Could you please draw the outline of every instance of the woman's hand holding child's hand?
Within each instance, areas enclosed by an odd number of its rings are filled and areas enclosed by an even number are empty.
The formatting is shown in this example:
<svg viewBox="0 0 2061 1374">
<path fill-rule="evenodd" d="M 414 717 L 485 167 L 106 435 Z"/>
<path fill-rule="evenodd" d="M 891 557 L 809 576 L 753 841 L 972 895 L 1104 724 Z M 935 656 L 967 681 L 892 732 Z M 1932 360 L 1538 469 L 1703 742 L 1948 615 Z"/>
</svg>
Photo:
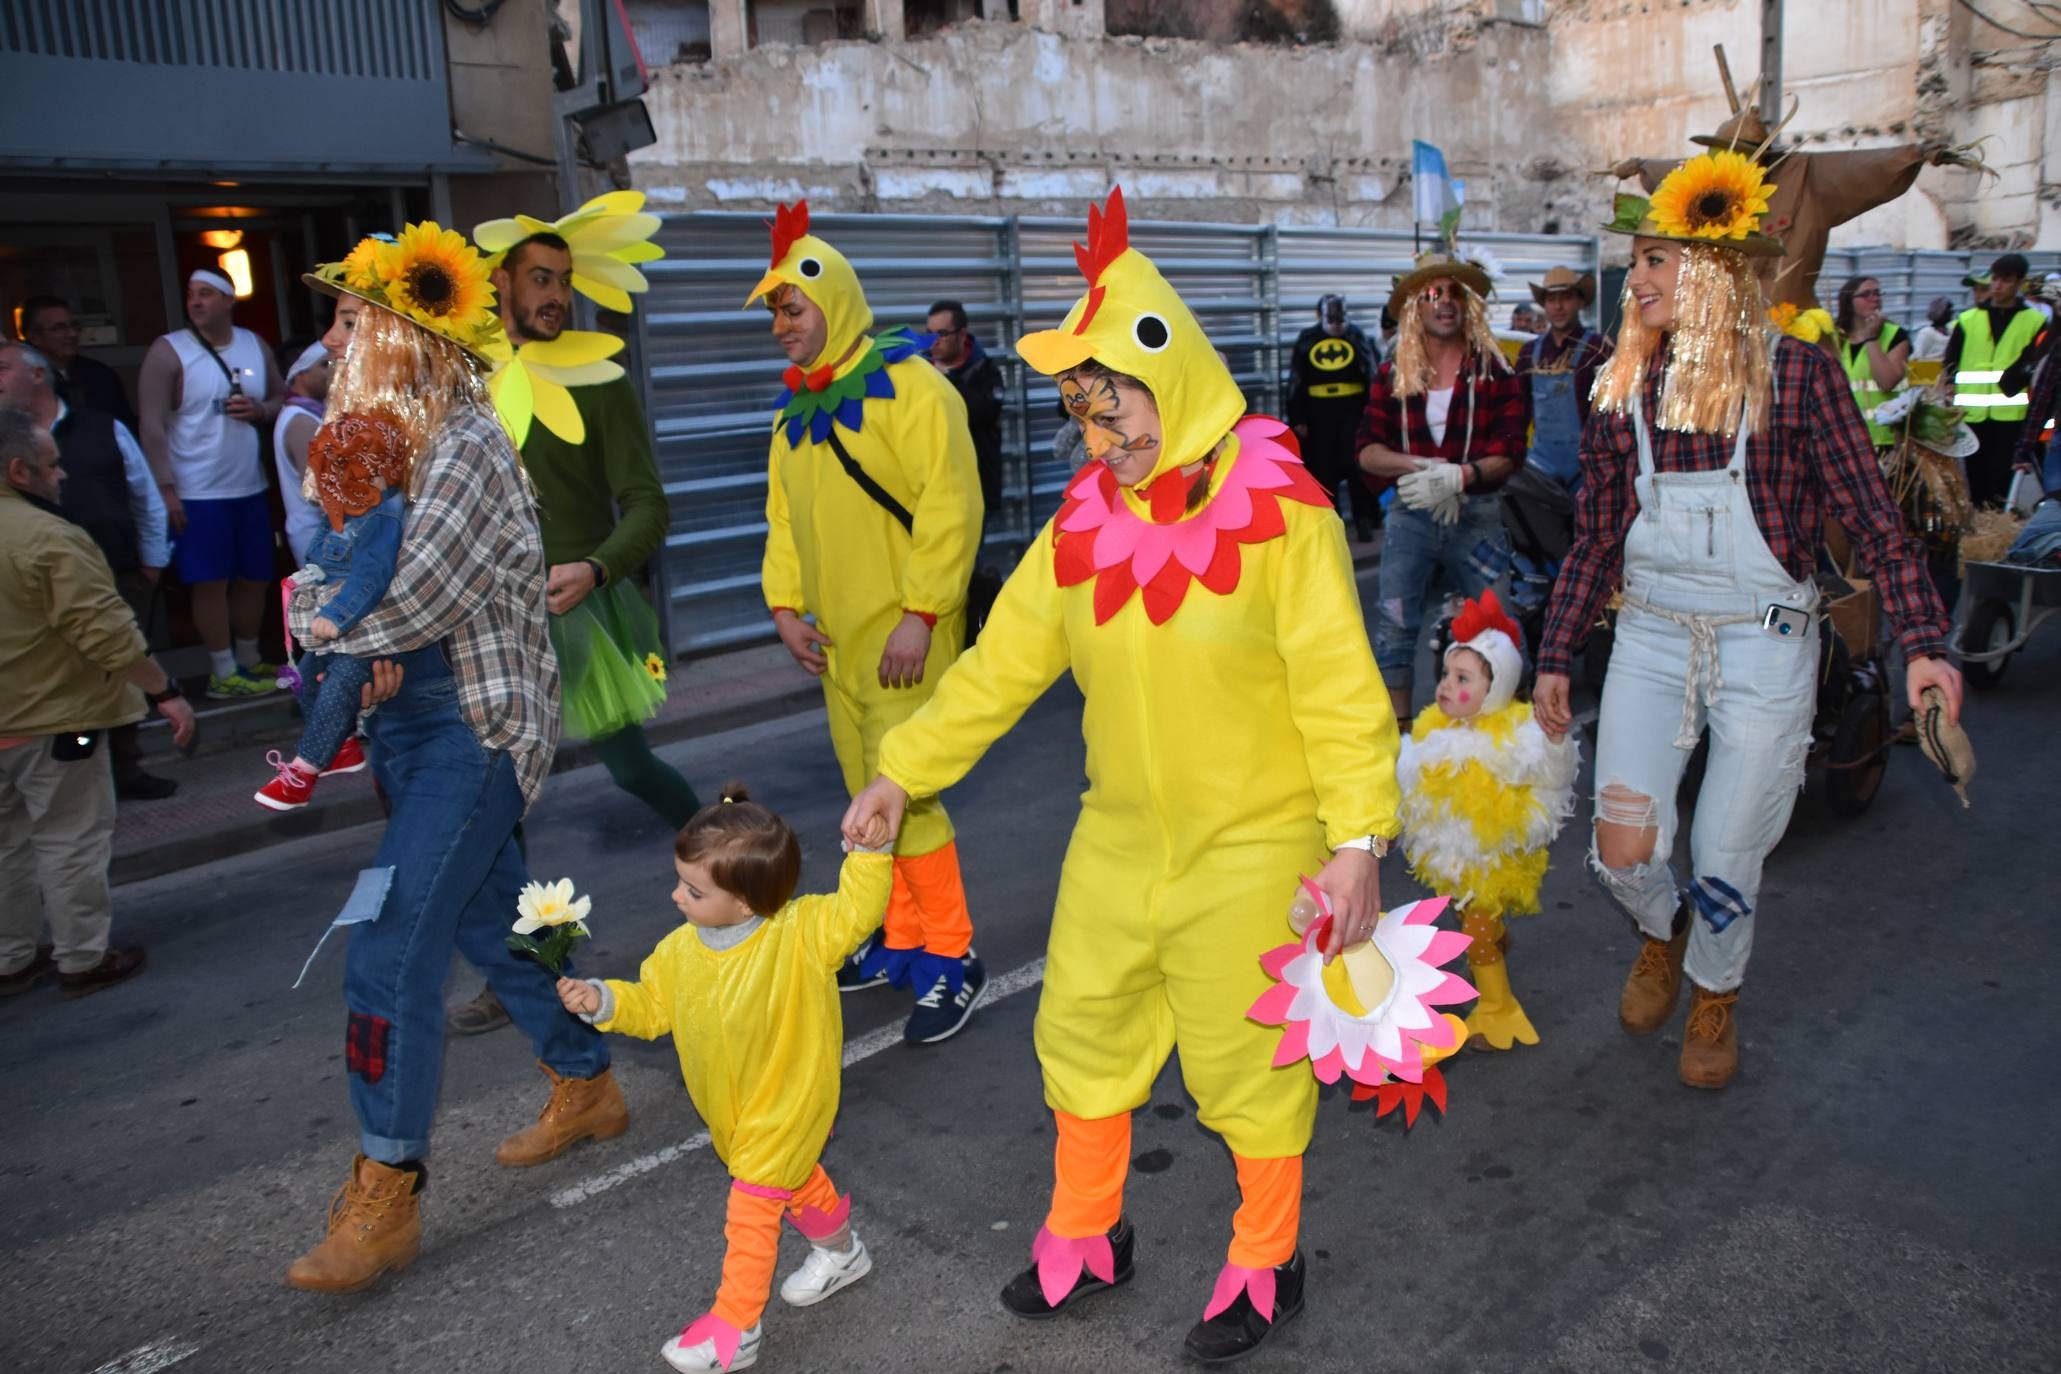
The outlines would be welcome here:
<svg viewBox="0 0 2061 1374">
<path fill-rule="evenodd" d="M 562 1004 L 568 1011 L 576 1014 L 593 1015 L 600 1010 L 602 1003 L 600 992 L 590 983 L 583 980 L 562 977 L 557 981 L 556 988 Z"/>
</svg>

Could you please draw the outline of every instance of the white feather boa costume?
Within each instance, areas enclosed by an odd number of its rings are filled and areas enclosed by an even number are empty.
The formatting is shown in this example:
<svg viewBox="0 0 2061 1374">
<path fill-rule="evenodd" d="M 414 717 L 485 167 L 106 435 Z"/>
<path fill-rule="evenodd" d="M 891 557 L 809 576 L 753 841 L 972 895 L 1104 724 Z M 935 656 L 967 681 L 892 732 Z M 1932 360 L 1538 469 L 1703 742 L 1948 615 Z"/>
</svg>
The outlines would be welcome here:
<svg viewBox="0 0 2061 1374">
<path fill-rule="evenodd" d="M 1578 751 L 1571 734 L 1555 744 L 1536 723 L 1529 704 L 1517 702 L 1470 719 L 1454 721 L 1433 705 L 1420 710 L 1409 738 L 1403 741 L 1397 767 L 1401 797 L 1402 842 L 1413 876 L 1436 893 L 1451 896 L 1468 911 L 1505 915 L 1537 913 L 1539 887 L 1547 867 L 1547 849 L 1573 810 Z"/>
</svg>

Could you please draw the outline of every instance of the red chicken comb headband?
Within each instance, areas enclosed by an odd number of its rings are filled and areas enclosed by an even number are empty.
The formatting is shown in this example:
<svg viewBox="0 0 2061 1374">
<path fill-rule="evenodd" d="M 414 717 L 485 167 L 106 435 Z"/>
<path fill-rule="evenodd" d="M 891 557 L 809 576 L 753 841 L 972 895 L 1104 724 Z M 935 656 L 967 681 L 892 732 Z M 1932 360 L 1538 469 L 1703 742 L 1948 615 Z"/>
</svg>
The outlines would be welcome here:
<svg viewBox="0 0 2061 1374">
<path fill-rule="evenodd" d="M 1514 698 L 1523 671 L 1522 630 L 1502 608 L 1492 588 L 1477 599 L 1468 600 L 1452 622 L 1450 642 L 1444 653 L 1446 658 L 1462 648 L 1480 655 L 1490 668 L 1491 680 L 1480 710 L 1485 714 L 1506 707 Z"/>
<path fill-rule="evenodd" d="M 1129 248 L 1127 212 L 1120 186 L 1113 188 L 1103 209 L 1089 208 L 1087 244 L 1075 241 L 1074 250 L 1077 266 L 1091 287 L 1087 305 L 1073 332 L 1078 335 L 1086 332 L 1102 302 L 1107 288 L 1099 283 L 1103 272 Z"/>
<path fill-rule="evenodd" d="M 772 237 L 769 267 L 777 267 L 793 245 L 809 232 L 809 210 L 805 199 L 790 205 L 782 204 L 776 207 L 776 215 L 770 226 Z"/>
</svg>

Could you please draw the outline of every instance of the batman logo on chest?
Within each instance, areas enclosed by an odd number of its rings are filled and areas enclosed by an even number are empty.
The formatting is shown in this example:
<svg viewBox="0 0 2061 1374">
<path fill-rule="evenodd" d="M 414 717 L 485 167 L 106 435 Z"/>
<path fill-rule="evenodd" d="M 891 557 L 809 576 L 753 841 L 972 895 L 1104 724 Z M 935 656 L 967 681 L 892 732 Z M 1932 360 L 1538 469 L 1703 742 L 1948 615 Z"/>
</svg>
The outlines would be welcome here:
<svg viewBox="0 0 2061 1374">
<path fill-rule="evenodd" d="M 1348 339 L 1324 339 L 1311 347 L 1309 357 L 1311 366 L 1319 371 L 1334 372 L 1351 366 L 1356 356 L 1356 351 Z"/>
</svg>

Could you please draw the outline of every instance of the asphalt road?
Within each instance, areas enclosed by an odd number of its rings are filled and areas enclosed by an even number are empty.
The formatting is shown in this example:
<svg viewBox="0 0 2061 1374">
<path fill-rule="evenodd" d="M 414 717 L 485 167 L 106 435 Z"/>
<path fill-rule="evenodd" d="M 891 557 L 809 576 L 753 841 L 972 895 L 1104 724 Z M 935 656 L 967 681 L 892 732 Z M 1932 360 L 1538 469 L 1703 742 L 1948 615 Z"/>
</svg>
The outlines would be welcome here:
<svg viewBox="0 0 2061 1374">
<path fill-rule="evenodd" d="M 1467 1055 L 1451 1069 L 1451 1116 L 1406 1132 L 1331 1094 L 1308 1163 L 1309 1310 L 1249 1364 L 1254 1370 L 2052 1370 L 2061 1367 L 2061 1121 L 2053 1070 L 2051 833 L 2061 652 L 2032 650 L 1970 716 L 1983 770 L 1965 814 L 1915 751 L 1898 751 L 1880 799 L 1859 821 L 1834 819 L 1813 785 L 1767 875 L 1758 953 L 1740 1006 L 1745 1068 L 1728 1092 L 1699 1095 L 1675 1082 L 1680 1026 L 1641 1042 L 1616 1028 L 1615 997 L 1636 942 L 1582 869 L 1580 825 L 1557 845 L 1543 917 L 1517 926 L 1510 967 L 1544 1045 L 1506 1055 Z M 531 1172 L 497 1169 L 492 1147 L 542 1105 L 544 1083 L 512 1030 L 450 1045 L 420 1262 L 365 1294 L 335 1299 L 284 1290 L 283 1268 L 320 1234 L 327 1199 L 347 1170 L 355 1138 L 343 1080 L 339 949 L 326 950 L 300 992 L 289 985 L 377 837 L 370 828 L 317 837 L 119 891 L 117 936 L 149 945 L 152 968 L 133 984 L 72 1004 L 47 989 L 1 1003 L 0 1369 L 50 1373 L 663 1370 L 656 1348 L 708 1302 L 718 1273 L 725 1175 L 705 1147 L 666 1043 L 615 1042 L 633 1128 Z M 951 1043 L 918 1051 L 889 1042 L 907 1006 L 889 989 L 845 998 L 853 1064 L 828 1162 L 877 1261 L 873 1276 L 820 1307 L 769 1309 L 761 1369 L 1172 1370 L 1220 1261 L 1235 1197 L 1229 1156 L 1197 1125 L 1172 1067 L 1137 1120 L 1129 1209 L 1141 1237 L 1137 1281 L 1054 1323 L 1019 1324 L 995 1303 L 1043 1215 L 1052 1140 L 1031 1046 L 1038 957 L 1081 780 L 1075 701 L 1061 687 L 952 794 L 984 958 L 1012 988 Z M 672 923 L 667 835 L 591 768 L 555 779 L 529 825 L 535 875 L 571 875 L 596 903 L 587 971 L 627 972 Z M 831 883 L 843 799 L 820 717 L 804 716 L 667 748 L 704 791 L 739 772 L 805 836 L 808 886 Z M 1390 861 L 1390 902 L 1418 894 Z M 478 985 L 454 970 L 454 1001 Z"/>
</svg>

